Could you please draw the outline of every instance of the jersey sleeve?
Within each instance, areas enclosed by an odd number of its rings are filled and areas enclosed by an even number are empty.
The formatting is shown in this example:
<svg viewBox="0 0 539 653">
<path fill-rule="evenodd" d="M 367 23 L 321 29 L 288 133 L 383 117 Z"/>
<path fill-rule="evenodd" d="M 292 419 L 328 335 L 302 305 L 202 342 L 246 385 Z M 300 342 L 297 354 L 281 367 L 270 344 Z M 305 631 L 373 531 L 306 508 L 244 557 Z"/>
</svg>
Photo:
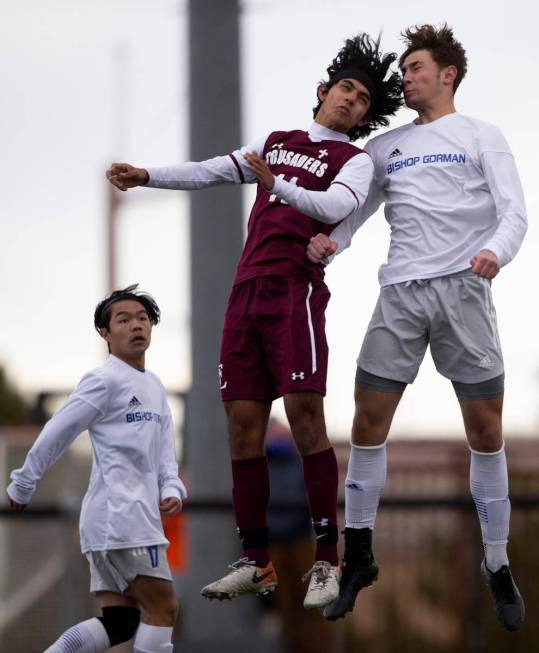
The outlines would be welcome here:
<svg viewBox="0 0 539 653">
<path fill-rule="evenodd" d="M 263 158 L 264 148 L 266 142 L 269 136 L 269 134 L 254 141 L 250 144 L 234 152 L 230 155 L 238 167 L 242 179 L 242 183 L 253 183 L 257 181 L 257 178 L 250 165 L 244 157 L 245 154 L 255 152 L 261 158 Z"/>
<path fill-rule="evenodd" d="M 485 243 L 484 248 L 494 252 L 502 266 L 510 262 L 518 252 L 527 230 L 527 219 L 524 196 L 519 176 L 512 153 L 502 133 L 496 128 L 490 125 L 481 131 L 479 138 L 480 159 L 484 174 L 496 207 L 497 227 L 493 236 Z"/>
<path fill-rule="evenodd" d="M 21 504 L 29 503 L 35 491 L 37 483 L 42 477 L 48 468 L 57 460 L 80 433 L 87 429 L 105 414 L 108 401 L 108 390 L 102 378 L 95 374 L 89 372 L 83 379 L 68 399 L 46 424 L 28 453 L 22 468 L 14 470 L 11 474 L 11 482 L 7 489 L 7 493 L 12 500 Z"/>
<path fill-rule="evenodd" d="M 271 192 L 302 213 L 327 224 L 333 224 L 339 222 L 350 215 L 364 204 L 373 174 L 373 164 L 366 154 L 360 153 L 353 157 L 344 165 L 327 190 L 323 191 L 311 191 L 286 181 L 280 177 L 275 177 L 275 182 Z"/>
<path fill-rule="evenodd" d="M 178 466 L 176 460 L 173 423 L 170 411 L 165 400 L 165 407 L 163 411 L 162 424 L 162 436 L 160 445 L 159 476 L 158 481 L 161 501 L 172 496 L 182 500 L 187 497 L 187 491 L 178 474 Z"/>
<path fill-rule="evenodd" d="M 372 159 L 374 171 L 365 201 L 350 217 L 339 224 L 330 234 L 330 238 L 337 243 L 337 248 L 335 253 L 323 261 L 326 265 L 333 261 L 335 257 L 350 246 L 353 237 L 355 233 L 366 221 L 370 217 L 377 211 L 384 199 L 384 195 L 383 191 L 381 178 L 378 177 L 376 165 L 376 151 L 372 140 L 366 143 L 364 150 Z"/>
<path fill-rule="evenodd" d="M 199 162 L 188 162 L 171 166 L 147 168 L 149 179 L 147 187 L 178 190 L 196 190 L 219 185 L 249 183 L 256 181 L 256 177 L 242 154 L 255 151 L 261 156 L 267 136 L 228 154 L 230 155 L 219 156 Z"/>
</svg>

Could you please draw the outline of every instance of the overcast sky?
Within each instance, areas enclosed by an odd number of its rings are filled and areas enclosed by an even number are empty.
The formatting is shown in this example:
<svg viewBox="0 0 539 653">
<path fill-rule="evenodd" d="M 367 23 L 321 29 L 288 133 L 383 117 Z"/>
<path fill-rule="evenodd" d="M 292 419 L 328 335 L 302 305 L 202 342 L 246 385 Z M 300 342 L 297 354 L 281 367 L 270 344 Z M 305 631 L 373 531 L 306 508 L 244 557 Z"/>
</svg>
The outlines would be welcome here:
<svg viewBox="0 0 539 653">
<path fill-rule="evenodd" d="M 0 0 L 0 217 L 2 230 L 0 362 L 23 391 L 30 394 L 43 388 L 72 388 L 85 371 L 103 361 L 103 347 L 92 328 L 92 309 L 105 292 L 105 169 L 111 160 L 126 160 L 145 167 L 186 160 L 187 148 L 186 2 L 175 0 Z M 383 49 L 400 51 L 399 31 L 412 24 L 449 22 L 468 52 L 469 72 L 455 97 L 458 111 L 499 125 L 513 149 L 525 190 L 530 226 L 524 246 L 515 261 L 503 270 L 493 285 L 506 364 L 505 433 L 535 434 L 539 426 L 539 312 L 535 285 L 539 238 L 536 222 L 539 194 L 534 163 L 539 146 L 536 118 L 539 113 L 539 89 L 537 84 L 536 1 L 427 3 L 421 1 L 373 3 L 339 0 L 244 0 L 242 20 L 243 129 L 244 143 L 275 129 L 304 128 L 310 124 L 316 86 L 344 39 L 356 32 L 383 33 Z M 190 383 L 187 200 L 181 192 L 131 190 L 120 213 L 118 286 L 137 281 L 155 295 L 163 309 L 163 322 L 157 329 L 147 362 L 171 389 L 187 389 Z M 353 411 L 352 391 L 356 357 L 378 293 L 377 270 L 386 257 L 389 230 L 380 212 L 358 232 L 353 247 L 329 267 L 327 281 L 333 295 L 327 314 L 330 357 L 326 411 L 330 435 L 347 437 Z M 460 413 L 450 383 L 435 373 L 428 353 L 417 380 L 406 392 L 395 421 L 393 433 L 424 436 L 461 433 Z M 411 121 L 415 114 L 404 109 L 392 123 L 392 127 Z"/>
</svg>

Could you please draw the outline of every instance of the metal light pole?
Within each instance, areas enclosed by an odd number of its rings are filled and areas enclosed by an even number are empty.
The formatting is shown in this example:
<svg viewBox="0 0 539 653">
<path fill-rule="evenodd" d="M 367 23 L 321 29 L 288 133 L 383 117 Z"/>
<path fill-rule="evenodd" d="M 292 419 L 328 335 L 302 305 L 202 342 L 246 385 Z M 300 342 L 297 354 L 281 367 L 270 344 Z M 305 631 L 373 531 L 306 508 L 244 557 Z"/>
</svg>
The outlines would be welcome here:
<svg viewBox="0 0 539 653">
<path fill-rule="evenodd" d="M 227 188 L 222 187 L 191 193 L 191 285 L 193 384 L 188 403 L 188 421 L 185 449 L 191 495 L 198 500 L 231 497 L 231 478 L 225 418 L 219 394 L 218 372 L 220 335 L 226 303 L 243 239 L 241 191 L 239 187 Z M 239 0 L 189 0 L 190 94 L 190 159 L 199 160 L 230 152 L 241 144 L 241 120 L 239 54 Z M 182 634 L 178 650 L 191 653 L 213 650 L 217 645 L 221 653 L 252 645 L 256 640 L 257 606 L 253 598 L 243 597 L 231 602 L 210 602 L 199 595 L 201 586 L 225 574 L 228 565 L 240 556 L 232 514 L 194 512 L 189 518 L 190 542 L 189 572 L 180 598 Z M 264 643 L 258 640 L 257 651 L 265 650 Z"/>
</svg>

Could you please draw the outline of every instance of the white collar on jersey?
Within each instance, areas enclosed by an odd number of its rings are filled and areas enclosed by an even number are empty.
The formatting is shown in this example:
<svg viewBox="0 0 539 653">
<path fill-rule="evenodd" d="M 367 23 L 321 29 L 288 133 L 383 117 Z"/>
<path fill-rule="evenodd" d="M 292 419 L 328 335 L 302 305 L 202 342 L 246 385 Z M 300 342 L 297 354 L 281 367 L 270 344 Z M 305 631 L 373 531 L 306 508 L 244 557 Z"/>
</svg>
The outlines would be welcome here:
<svg viewBox="0 0 539 653">
<path fill-rule="evenodd" d="M 347 134 L 331 130 L 323 126 L 316 122 L 313 122 L 309 128 L 308 133 L 311 140 L 315 142 L 319 142 L 325 140 L 335 140 L 345 142 L 349 142 L 350 140 Z"/>
</svg>

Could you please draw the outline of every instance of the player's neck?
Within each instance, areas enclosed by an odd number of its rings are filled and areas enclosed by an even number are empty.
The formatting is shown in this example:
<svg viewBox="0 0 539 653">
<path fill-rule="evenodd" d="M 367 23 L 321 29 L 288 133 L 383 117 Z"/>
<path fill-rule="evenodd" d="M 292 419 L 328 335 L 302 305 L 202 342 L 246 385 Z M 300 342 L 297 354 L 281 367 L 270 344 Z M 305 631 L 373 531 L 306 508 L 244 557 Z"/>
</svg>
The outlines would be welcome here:
<svg viewBox="0 0 539 653">
<path fill-rule="evenodd" d="M 314 122 L 327 129 L 343 134 L 348 134 L 348 132 L 342 125 L 334 124 L 328 117 L 324 116 L 317 115 L 314 120 Z"/>
<path fill-rule="evenodd" d="M 441 103 L 435 103 L 416 109 L 419 117 L 414 120 L 415 124 L 425 124 L 430 123 L 446 115 L 457 112 L 453 100 L 451 100 Z"/>
<path fill-rule="evenodd" d="M 121 353 L 117 352 L 111 352 L 115 357 L 119 359 L 123 362 L 132 367 L 139 370 L 145 370 L 145 354 L 139 355 L 135 357 L 131 357 Z"/>
</svg>

